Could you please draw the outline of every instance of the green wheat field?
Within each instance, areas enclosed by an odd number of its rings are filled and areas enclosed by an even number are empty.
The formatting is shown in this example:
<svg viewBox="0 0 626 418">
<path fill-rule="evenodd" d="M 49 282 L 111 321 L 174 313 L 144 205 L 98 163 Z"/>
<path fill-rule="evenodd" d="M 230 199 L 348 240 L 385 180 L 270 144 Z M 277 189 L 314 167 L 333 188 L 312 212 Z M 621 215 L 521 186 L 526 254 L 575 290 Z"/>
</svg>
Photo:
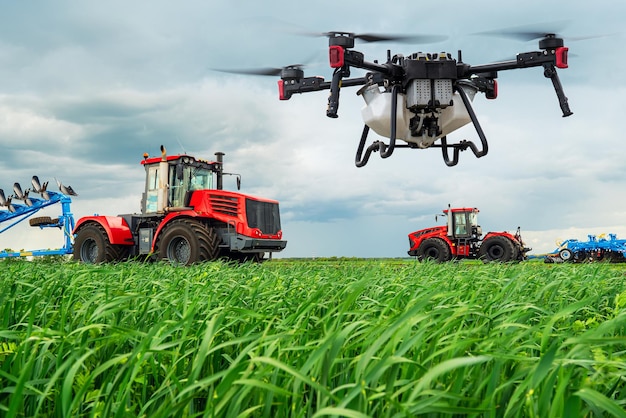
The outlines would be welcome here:
<svg viewBox="0 0 626 418">
<path fill-rule="evenodd" d="M 536 261 L 516 264 L 486 264 L 470 262 L 439 264 L 402 260 L 325 259 L 321 260 L 273 260 L 260 264 L 214 262 L 183 268 L 162 264 L 85 265 L 59 260 L 7 260 L 0 263 L 0 417 L 386 417 L 445 416 L 482 417 L 626 417 L 626 266 L 613 264 L 544 264 Z"/>
</svg>

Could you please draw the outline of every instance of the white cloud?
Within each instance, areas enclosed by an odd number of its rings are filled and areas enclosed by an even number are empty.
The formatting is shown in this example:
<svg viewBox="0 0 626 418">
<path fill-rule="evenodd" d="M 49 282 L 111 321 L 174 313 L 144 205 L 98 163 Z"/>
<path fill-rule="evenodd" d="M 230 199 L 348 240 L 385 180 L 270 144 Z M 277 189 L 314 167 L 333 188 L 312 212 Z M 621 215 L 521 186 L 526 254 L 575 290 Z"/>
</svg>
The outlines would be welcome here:
<svg viewBox="0 0 626 418">
<path fill-rule="evenodd" d="M 20 147 L 33 145 L 44 140 L 51 146 L 72 141 L 80 140 L 86 136 L 86 131 L 85 127 L 59 119 L 54 116 L 39 114 L 33 110 L 24 108 L 15 108 L 5 104 L 0 106 L 0 142 L 4 146 L 11 146 L 18 143 Z"/>
</svg>

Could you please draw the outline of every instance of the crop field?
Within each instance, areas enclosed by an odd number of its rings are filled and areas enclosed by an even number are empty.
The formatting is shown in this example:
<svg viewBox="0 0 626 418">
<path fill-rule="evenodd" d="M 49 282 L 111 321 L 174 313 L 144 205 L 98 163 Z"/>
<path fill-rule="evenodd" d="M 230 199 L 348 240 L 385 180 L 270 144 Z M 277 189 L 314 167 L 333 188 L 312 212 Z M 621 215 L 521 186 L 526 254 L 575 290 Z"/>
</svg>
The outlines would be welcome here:
<svg viewBox="0 0 626 418">
<path fill-rule="evenodd" d="M 259 264 L 206 263 L 183 269 L 164 264 L 83 265 L 71 262 L 6 260 L 0 264 L 0 416 L 13 417 L 406 417 L 425 416 L 514 417 L 626 417 L 626 266 L 613 264 L 485 264 L 469 262 L 438 264 L 401 260 L 328 259 L 324 260 L 274 260 Z"/>
</svg>

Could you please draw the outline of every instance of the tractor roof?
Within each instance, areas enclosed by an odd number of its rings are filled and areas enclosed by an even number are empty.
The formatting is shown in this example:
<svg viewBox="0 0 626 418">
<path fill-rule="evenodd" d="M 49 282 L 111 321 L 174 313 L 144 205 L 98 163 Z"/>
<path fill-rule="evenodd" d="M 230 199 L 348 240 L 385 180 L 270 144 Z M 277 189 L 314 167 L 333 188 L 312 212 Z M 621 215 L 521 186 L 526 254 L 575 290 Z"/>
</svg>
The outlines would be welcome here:
<svg viewBox="0 0 626 418">
<path fill-rule="evenodd" d="M 454 208 L 446 209 L 445 208 L 444 213 L 448 213 L 448 211 L 450 211 L 454 213 L 457 212 L 473 212 L 477 213 L 480 211 L 476 208 L 465 207 L 461 208 Z"/>
<path fill-rule="evenodd" d="M 214 165 L 218 162 L 199 159 L 192 156 L 184 154 L 179 155 L 170 155 L 166 156 L 167 162 L 180 159 L 188 160 L 186 162 L 197 162 L 204 163 L 210 165 Z M 152 157 L 148 158 L 144 156 L 145 157 L 141 162 L 142 165 L 159 163 L 162 161 L 162 157 Z"/>
</svg>

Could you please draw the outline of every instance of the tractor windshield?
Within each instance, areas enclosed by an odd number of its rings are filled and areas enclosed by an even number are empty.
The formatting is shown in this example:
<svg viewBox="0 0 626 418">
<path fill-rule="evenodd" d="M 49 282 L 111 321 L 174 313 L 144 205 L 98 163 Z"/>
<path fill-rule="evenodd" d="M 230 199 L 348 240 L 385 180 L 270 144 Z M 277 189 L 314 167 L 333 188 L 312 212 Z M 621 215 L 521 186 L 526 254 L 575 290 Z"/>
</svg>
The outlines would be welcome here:
<svg viewBox="0 0 626 418">
<path fill-rule="evenodd" d="M 206 167 L 189 165 L 174 165 L 170 166 L 170 202 L 172 207 L 182 207 L 187 206 L 189 197 L 188 193 L 189 191 L 209 189 L 213 188 L 213 172 Z"/>
</svg>

